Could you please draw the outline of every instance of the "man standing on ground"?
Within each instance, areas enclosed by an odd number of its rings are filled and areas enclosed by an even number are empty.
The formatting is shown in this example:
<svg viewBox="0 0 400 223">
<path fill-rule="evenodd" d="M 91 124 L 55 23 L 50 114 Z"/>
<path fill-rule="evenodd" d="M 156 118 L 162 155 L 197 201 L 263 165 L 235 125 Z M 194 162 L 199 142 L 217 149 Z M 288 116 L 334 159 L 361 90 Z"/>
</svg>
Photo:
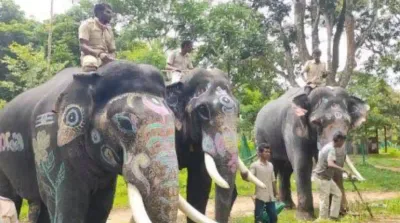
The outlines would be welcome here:
<svg viewBox="0 0 400 223">
<path fill-rule="evenodd" d="M 110 25 L 109 26 L 112 16 L 112 10 L 110 5 L 106 3 L 95 4 L 94 11 L 95 18 L 90 18 L 82 23 L 79 29 L 79 37 L 81 53 L 81 65 L 84 72 L 94 71 L 101 66 L 106 64 L 114 60 L 116 56 L 115 53 L 116 49 L 114 37 L 112 29 Z"/>
<path fill-rule="evenodd" d="M 313 55 L 313 60 L 309 60 L 306 62 L 304 67 L 301 73 L 303 74 L 306 73 L 306 78 L 305 76 L 307 86 L 305 87 L 307 95 L 312 89 L 323 84 L 324 84 L 326 76 L 327 76 L 326 63 L 322 62 L 320 59 L 321 55 L 321 51 L 319 49 L 315 49 L 313 52 L 312 57 Z"/>
<path fill-rule="evenodd" d="M 316 167 L 313 171 L 313 174 L 315 174 L 315 179 L 319 185 L 319 189 L 320 209 L 319 220 L 331 218 L 331 219 L 336 220 L 338 219 L 341 204 L 342 194 L 337 184 L 333 181 L 334 171 L 338 170 L 342 172 L 346 172 L 351 178 L 353 176 L 341 167 L 337 165 L 338 160 L 341 159 L 341 150 L 344 144 L 346 137 L 342 132 L 336 132 L 333 137 L 333 142 L 329 143 L 322 148 L 319 153 L 318 161 Z M 332 193 L 332 203 L 329 212 L 329 197 Z"/>
<path fill-rule="evenodd" d="M 190 53 L 192 52 L 193 48 L 193 42 L 189 40 L 186 40 L 181 43 L 181 47 L 180 51 L 178 50 L 173 51 L 168 58 L 167 63 L 166 69 L 170 71 L 172 71 L 171 74 L 171 83 L 175 83 L 180 81 L 181 77 L 185 74 L 190 70 L 194 68 L 193 67 L 190 57 Z"/>
<path fill-rule="evenodd" d="M 251 164 L 250 169 L 251 173 L 255 175 L 258 179 L 266 185 L 265 190 L 264 188 L 256 187 L 255 212 L 255 223 L 262 223 L 262 216 L 265 208 L 269 218 L 269 223 L 277 223 L 277 215 L 275 203 L 277 194 L 276 184 L 276 180 L 272 163 L 269 161 L 271 157 L 271 147 L 267 144 L 263 143 L 258 146 L 258 155 L 259 159 Z M 247 173 L 241 177 L 247 181 L 248 175 Z"/>
</svg>

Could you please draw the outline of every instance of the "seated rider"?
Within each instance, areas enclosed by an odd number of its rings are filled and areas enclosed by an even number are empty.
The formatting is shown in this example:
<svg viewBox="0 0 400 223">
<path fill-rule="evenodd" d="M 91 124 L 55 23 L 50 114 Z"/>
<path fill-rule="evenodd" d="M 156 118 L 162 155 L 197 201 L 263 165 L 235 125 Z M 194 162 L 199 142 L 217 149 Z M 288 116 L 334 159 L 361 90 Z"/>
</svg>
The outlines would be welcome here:
<svg viewBox="0 0 400 223">
<path fill-rule="evenodd" d="M 306 94 L 310 94 L 311 90 L 319 86 L 323 85 L 327 76 L 328 72 L 326 69 L 326 63 L 322 62 L 320 59 L 321 55 L 321 51 L 319 49 L 315 49 L 313 52 L 313 60 L 309 60 L 306 62 L 304 67 L 301 73 L 306 73 L 306 83 L 305 90 Z"/>
<path fill-rule="evenodd" d="M 171 53 L 167 60 L 167 63 L 166 70 L 172 71 L 171 76 L 171 83 L 175 83 L 180 81 L 181 77 L 185 74 L 190 70 L 194 68 L 193 67 L 189 54 L 192 52 L 193 48 L 193 42 L 189 40 L 186 40 L 182 42 L 180 50 L 176 50 Z"/>
<path fill-rule="evenodd" d="M 109 26 L 112 16 L 112 9 L 110 5 L 106 3 L 95 4 L 94 11 L 95 18 L 90 18 L 83 22 L 79 28 L 79 37 L 81 53 L 81 65 L 84 72 L 88 72 L 97 70 L 101 66 L 106 64 L 114 60 L 116 56 L 115 52 L 116 50 L 115 41 L 112 29 L 110 25 Z"/>
</svg>

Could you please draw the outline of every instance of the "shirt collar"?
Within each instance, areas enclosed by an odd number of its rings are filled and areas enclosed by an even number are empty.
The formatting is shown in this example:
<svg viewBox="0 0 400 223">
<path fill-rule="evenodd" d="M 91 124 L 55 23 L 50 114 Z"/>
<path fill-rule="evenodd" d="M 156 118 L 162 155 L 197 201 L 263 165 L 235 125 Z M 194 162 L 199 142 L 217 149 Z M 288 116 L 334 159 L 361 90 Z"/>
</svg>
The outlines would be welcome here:
<svg viewBox="0 0 400 223">
<path fill-rule="evenodd" d="M 108 25 L 106 25 L 102 24 L 98 18 L 96 17 L 95 16 L 95 21 L 97 26 L 101 29 L 104 30 L 108 28 Z"/>
</svg>

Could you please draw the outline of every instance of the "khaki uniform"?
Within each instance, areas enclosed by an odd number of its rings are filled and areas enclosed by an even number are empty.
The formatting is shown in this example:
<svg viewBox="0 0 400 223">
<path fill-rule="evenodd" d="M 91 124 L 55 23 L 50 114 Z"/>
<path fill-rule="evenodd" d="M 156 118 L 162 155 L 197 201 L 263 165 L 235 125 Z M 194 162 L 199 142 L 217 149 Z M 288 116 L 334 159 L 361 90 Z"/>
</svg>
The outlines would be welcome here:
<svg viewBox="0 0 400 223">
<path fill-rule="evenodd" d="M 256 187 L 256 198 L 264 202 L 267 202 L 276 201 L 276 199 L 273 192 L 273 184 L 276 180 L 274 172 L 272 163 L 268 162 L 265 164 L 259 160 L 251 164 L 250 169 L 251 173 L 262 182 L 266 185 L 266 189 L 258 187 Z"/>
<path fill-rule="evenodd" d="M 326 219 L 330 216 L 336 218 L 339 216 L 340 207 L 341 203 L 342 193 L 336 183 L 332 180 L 335 169 L 328 167 L 328 160 L 341 162 L 342 158 L 342 154 L 336 154 L 336 150 L 333 145 L 333 143 L 329 143 L 323 147 L 319 153 L 318 162 L 315 169 L 313 170 L 313 174 L 315 174 L 315 179 L 319 186 L 320 200 L 320 219 Z M 329 211 L 329 195 L 333 194 L 331 207 Z"/>
<path fill-rule="evenodd" d="M 5 198 L 0 196 L 0 223 L 18 223 L 18 218 L 16 208 L 14 202 L 9 199 Z"/>
<path fill-rule="evenodd" d="M 97 18 L 89 18 L 80 25 L 79 30 L 79 39 L 83 39 L 88 41 L 91 48 L 98 50 L 100 50 L 105 53 L 115 52 L 116 49 L 114 36 L 112 30 L 112 29 L 109 25 L 105 25 L 101 24 Z M 84 52 L 81 52 L 81 65 L 84 70 L 89 67 L 98 69 L 102 64 L 101 58 L 90 55 L 85 55 Z"/>
<path fill-rule="evenodd" d="M 193 67 L 189 54 L 182 55 L 180 52 L 180 50 L 175 50 L 177 51 L 172 52 L 168 58 L 167 63 L 174 67 L 175 67 L 182 71 L 183 72 L 177 72 L 173 71 L 170 73 L 171 83 L 179 82 L 183 74 L 186 74 L 185 70 L 192 69 L 193 69 Z"/>
<path fill-rule="evenodd" d="M 307 84 L 314 88 L 317 86 L 319 86 L 324 83 L 324 79 L 322 76 L 325 71 L 326 73 L 326 63 L 322 62 L 321 62 L 317 64 L 315 61 L 316 60 L 310 60 L 306 62 L 306 63 L 303 70 L 307 73 L 307 77 L 306 80 Z"/>
</svg>

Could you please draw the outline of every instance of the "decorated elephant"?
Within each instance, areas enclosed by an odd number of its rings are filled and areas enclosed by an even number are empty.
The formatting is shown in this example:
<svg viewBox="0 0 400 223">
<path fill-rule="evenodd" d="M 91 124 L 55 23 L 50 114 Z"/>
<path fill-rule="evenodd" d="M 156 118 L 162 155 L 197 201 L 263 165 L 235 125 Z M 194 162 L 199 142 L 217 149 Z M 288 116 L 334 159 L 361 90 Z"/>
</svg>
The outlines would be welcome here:
<svg viewBox="0 0 400 223">
<path fill-rule="evenodd" d="M 29 222 L 46 222 L 69 223 L 90 222 L 97 223 L 106 222 L 113 203 L 117 175 L 121 173 L 128 185 L 129 198 L 135 222 L 176 222 L 178 208 L 192 218 L 207 221 L 206 217 L 198 212 L 179 196 L 178 173 L 178 165 L 175 147 L 175 136 L 174 115 L 165 102 L 165 85 L 159 71 L 150 65 L 139 65 L 123 61 L 116 61 L 102 67 L 96 73 L 79 74 L 80 68 L 66 68 L 44 84 L 20 94 L 1 111 L 0 118 L 1 141 L 0 148 L 0 196 L 12 199 L 20 211 L 22 197 L 29 201 Z"/>
<path fill-rule="evenodd" d="M 238 168 L 243 173 L 249 173 L 248 169 L 238 157 L 237 125 L 239 110 L 239 104 L 232 93 L 232 89 L 226 74 L 219 70 L 194 69 L 190 74 L 184 76 L 180 82 L 167 86 L 166 101 L 175 114 L 176 138 L 176 146 L 180 170 L 186 167 L 188 172 L 187 187 L 187 201 L 201 213 L 205 213 L 211 187 L 211 180 L 215 180 L 216 186 L 215 211 L 215 218 L 217 222 L 224 223 L 228 222 L 231 209 L 232 199 L 236 173 Z M 257 185 L 266 187 L 251 174 L 248 179 Z M 192 222 L 189 218 L 187 222 Z"/>
<path fill-rule="evenodd" d="M 255 128 L 256 144 L 263 143 L 270 143 L 272 150 L 272 160 L 276 174 L 280 176 L 280 199 L 289 207 L 294 207 L 290 189 L 290 178 L 294 169 L 298 198 L 297 217 L 301 219 L 310 219 L 314 218 L 313 201 L 311 187 L 312 158 L 317 159 L 318 152 L 323 146 L 332 141 L 332 137 L 337 131 L 341 131 L 346 134 L 350 130 L 358 127 L 365 121 L 369 107 L 364 101 L 354 96 L 350 96 L 343 88 L 337 87 L 317 87 L 307 95 L 302 88 L 294 88 L 289 90 L 279 98 L 268 103 L 259 111 L 255 123 Z M 347 156 L 346 160 L 358 179 L 363 180 L 362 176 L 358 172 Z M 343 192 L 342 174 L 335 173 L 335 180 Z M 344 165 L 345 160 L 337 160 L 339 165 Z M 343 196 L 344 202 L 345 204 L 345 196 Z"/>
</svg>

